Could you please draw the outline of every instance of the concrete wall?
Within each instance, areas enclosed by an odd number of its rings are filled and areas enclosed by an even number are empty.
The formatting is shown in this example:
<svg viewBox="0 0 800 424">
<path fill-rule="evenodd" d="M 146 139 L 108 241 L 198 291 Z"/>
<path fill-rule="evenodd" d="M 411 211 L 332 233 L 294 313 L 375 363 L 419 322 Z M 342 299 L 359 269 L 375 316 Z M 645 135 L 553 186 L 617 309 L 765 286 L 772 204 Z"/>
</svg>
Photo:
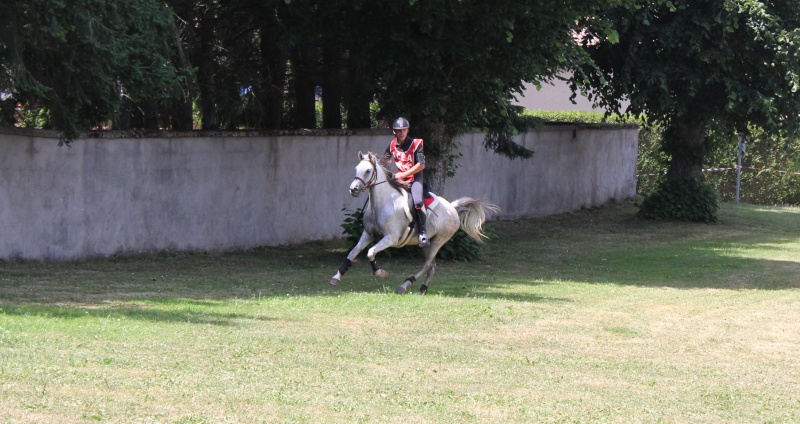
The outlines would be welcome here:
<svg viewBox="0 0 800 424">
<path fill-rule="evenodd" d="M 86 133 L 70 147 L 57 147 L 57 135 L 47 131 L 0 129 L 0 259 L 66 260 L 164 250 L 222 251 L 341 237 L 342 208 L 354 209 L 363 206 L 364 198 L 353 199 L 347 192 L 359 151 L 382 152 L 390 138 L 389 130 L 345 131 L 319 131 L 260 134 L 169 133 L 146 137 L 113 133 Z M 551 214 L 604 204 L 611 199 L 623 199 L 635 194 L 637 129 L 629 127 L 583 127 L 561 126 L 520 136 L 519 142 L 536 151 L 534 159 L 512 161 L 484 151 L 482 133 L 461 137 L 463 155 L 457 177 L 448 180 L 445 196 L 452 199 L 465 195 L 489 198 L 502 208 L 501 219 Z"/>
<path fill-rule="evenodd" d="M 473 134 L 462 137 L 463 155 L 456 176 L 447 181 L 447 197 L 452 198 L 468 195 L 472 197 L 488 198 L 501 207 L 500 219 L 542 216 L 572 211 L 582 208 L 603 205 L 612 199 L 623 200 L 634 195 L 636 191 L 636 163 L 638 143 L 638 129 L 634 127 L 586 126 L 564 125 L 547 127 L 541 131 L 524 134 L 515 140 L 520 144 L 535 151 L 534 158 L 511 160 L 495 154 L 487 153 L 483 145 L 484 134 Z"/>
</svg>

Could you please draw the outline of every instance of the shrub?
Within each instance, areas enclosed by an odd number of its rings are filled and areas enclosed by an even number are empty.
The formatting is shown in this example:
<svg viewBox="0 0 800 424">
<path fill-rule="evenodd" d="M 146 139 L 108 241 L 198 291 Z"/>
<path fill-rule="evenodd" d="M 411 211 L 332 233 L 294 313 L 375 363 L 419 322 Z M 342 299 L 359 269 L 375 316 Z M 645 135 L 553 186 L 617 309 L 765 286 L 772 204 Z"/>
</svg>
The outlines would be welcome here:
<svg viewBox="0 0 800 424">
<path fill-rule="evenodd" d="M 719 202 L 716 191 L 712 185 L 702 180 L 685 179 L 677 181 L 666 180 L 661 183 L 658 189 L 647 197 L 640 205 L 639 216 L 644 218 L 652 219 L 706 222 L 709 223 L 717 221 Z"/>
</svg>

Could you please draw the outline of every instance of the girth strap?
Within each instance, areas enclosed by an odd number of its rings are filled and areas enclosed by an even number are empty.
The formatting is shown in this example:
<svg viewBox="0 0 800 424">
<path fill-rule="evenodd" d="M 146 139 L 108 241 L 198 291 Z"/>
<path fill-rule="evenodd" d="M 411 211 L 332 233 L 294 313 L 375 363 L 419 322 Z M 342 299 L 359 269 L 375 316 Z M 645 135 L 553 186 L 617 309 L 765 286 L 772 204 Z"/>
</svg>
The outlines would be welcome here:
<svg viewBox="0 0 800 424">
<path fill-rule="evenodd" d="M 407 219 L 413 223 L 413 217 L 411 213 L 410 206 L 409 198 L 409 194 L 408 190 L 403 189 L 401 191 L 403 195 L 404 199 L 404 211 L 406 215 Z"/>
</svg>

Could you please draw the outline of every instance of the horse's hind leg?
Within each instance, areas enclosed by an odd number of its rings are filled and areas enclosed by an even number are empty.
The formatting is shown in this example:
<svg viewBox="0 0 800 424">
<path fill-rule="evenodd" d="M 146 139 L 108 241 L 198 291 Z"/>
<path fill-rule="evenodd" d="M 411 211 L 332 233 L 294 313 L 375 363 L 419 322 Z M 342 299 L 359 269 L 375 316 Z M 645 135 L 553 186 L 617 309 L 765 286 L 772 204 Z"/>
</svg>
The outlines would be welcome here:
<svg viewBox="0 0 800 424">
<path fill-rule="evenodd" d="M 424 275 L 427 275 L 420 289 L 420 293 L 423 294 L 427 292 L 428 285 L 435 271 L 436 266 L 435 261 L 436 256 L 441 247 L 448 241 L 450 237 L 434 237 L 431 241 L 431 245 L 424 249 L 425 257 L 425 263 L 419 270 L 417 273 L 405 280 L 403 284 L 399 285 L 396 289 L 396 294 L 404 294 L 416 281 L 418 279 Z"/>
<path fill-rule="evenodd" d="M 422 285 L 419 290 L 419 294 L 426 294 L 428 290 L 428 284 L 432 277 L 435 273 L 436 266 L 435 261 L 429 266 L 428 270 L 425 274 L 426 277 Z M 396 288 L 396 294 L 404 294 L 416 281 L 416 275 L 414 275 L 405 280 L 405 282 Z"/>
<path fill-rule="evenodd" d="M 436 269 L 436 263 L 434 258 L 434 262 L 432 262 L 431 266 L 426 275 L 426 277 L 419 291 L 420 294 L 426 294 L 428 289 L 428 284 L 435 273 Z"/>
</svg>

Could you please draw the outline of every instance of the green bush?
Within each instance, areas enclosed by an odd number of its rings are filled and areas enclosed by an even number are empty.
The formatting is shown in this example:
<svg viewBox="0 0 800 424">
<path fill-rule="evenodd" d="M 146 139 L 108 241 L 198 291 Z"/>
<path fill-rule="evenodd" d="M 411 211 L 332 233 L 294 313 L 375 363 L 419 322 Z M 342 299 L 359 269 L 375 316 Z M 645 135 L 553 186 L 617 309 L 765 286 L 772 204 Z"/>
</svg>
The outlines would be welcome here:
<svg viewBox="0 0 800 424">
<path fill-rule="evenodd" d="M 345 218 L 342 224 L 340 225 L 343 229 L 343 234 L 347 243 L 347 248 L 349 252 L 358 242 L 363 231 L 363 223 L 362 221 L 363 209 L 359 208 L 353 211 L 348 210 L 346 207 L 341 210 L 345 213 Z"/>
<path fill-rule="evenodd" d="M 717 221 L 719 202 L 715 187 L 702 180 L 685 179 L 681 181 L 663 181 L 657 190 L 648 196 L 640 205 L 639 216 L 648 219 L 673 220 L 703 222 L 711 223 Z"/>
<path fill-rule="evenodd" d="M 456 261 L 469 262 L 478 258 L 486 244 L 478 243 L 468 236 L 463 230 L 459 229 L 453 236 L 439 251 L 437 258 L 452 261 Z M 487 235 L 489 239 L 495 238 L 496 235 L 491 226 L 485 225 L 482 231 Z"/>
<path fill-rule="evenodd" d="M 639 121 L 635 118 L 616 115 L 607 116 L 601 112 L 569 111 L 560 111 L 526 110 L 524 115 L 533 116 L 542 120 L 546 123 L 566 123 L 585 124 L 608 123 L 638 123 Z"/>
<path fill-rule="evenodd" d="M 453 261 L 463 261 L 468 262 L 478 258 L 485 245 L 476 242 L 469 237 L 465 232 L 459 229 L 457 233 L 439 250 L 437 257 L 439 259 Z M 359 208 L 353 211 L 343 208 L 342 210 L 345 214 L 345 219 L 341 225 L 348 245 L 348 250 L 351 250 L 358 242 L 363 231 L 362 209 Z M 398 248 L 392 248 L 384 251 L 390 257 L 422 257 L 422 249 L 415 245 Z M 495 235 L 491 227 L 484 226 L 484 232 L 491 238 Z"/>
</svg>

